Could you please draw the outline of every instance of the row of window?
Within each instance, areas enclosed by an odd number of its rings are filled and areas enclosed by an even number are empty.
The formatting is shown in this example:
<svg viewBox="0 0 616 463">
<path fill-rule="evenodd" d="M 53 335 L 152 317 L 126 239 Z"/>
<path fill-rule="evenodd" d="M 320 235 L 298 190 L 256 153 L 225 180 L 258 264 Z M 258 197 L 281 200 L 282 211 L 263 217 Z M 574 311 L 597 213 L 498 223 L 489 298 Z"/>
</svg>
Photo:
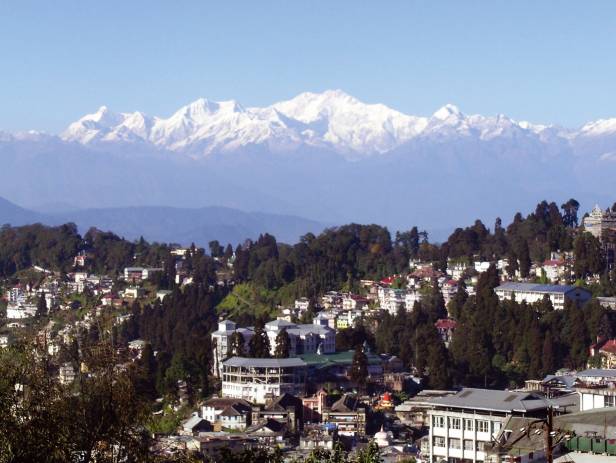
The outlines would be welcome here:
<svg viewBox="0 0 616 463">
<path fill-rule="evenodd" d="M 475 429 L 479 432 L 490 432 L 490 421 L 486 420 L 477 420 L 465 418 L 464 419 L 457 417 L 448 417 L 436 415 L 432 417 L 432 426 L 441 428 L 448 427 L 455 430 L 461 430 L 463 425 L 465 431 L 474 431 Z M 493 424 L 493 434 L 499 431 L 502 423 L 494 421 Z"/>
<path fill-rule="evenodd" d="M 466 439 L 462 440 L 458 438 L 449 438 L 449 449 L 462 449 L 462 445 L 465 451 L 484 451 L 485 442 L 481 441 L 476 441 L 474 446 L 472 440 Z M 433 443 L 434 447 L 446 447 L 446 441 L 444 437 L 436 436 L 433 439 Z"/>
</svg>

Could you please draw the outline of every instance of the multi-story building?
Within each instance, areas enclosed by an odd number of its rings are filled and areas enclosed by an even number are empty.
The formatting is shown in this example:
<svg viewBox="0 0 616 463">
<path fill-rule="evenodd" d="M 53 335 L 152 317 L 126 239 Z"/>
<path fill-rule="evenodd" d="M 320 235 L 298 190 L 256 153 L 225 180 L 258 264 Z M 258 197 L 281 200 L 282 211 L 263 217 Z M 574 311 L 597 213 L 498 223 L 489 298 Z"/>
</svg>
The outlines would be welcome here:
<svg viewBox="0 0 616 463">
<path fill-rule="evenodd" d="M 610 369 L 616 368 L 616 338 L 614 339 L 601 339 L 596 343 L 592 345 L 589 350 L 591 356 L 599 359 L 601 368 Z"/>
<path fill-rule="evenodd" d="M 343 297 L 342 304 L 342 308 L 344 311 L 355 310 L 360 310 L 368 306 L 369 300 L 362 296 L 352 294 L 348 294 Z"/>
<path fill-rule="evenodd" d="M 255 358 L 232 357 L 222 363 L 223 368 L 222 375 L 222 396 L 241 399 L 258 404 L 265 404 L 268 400 L 286 393 L 294 395 L 303 395 L 305 391 L 307 365 L 304 361 L 298 358 L 271 359 Z"/>
<path fill-rule="evenodd" d="M 360 402 L 356 395 L 349 394 L 345 394 L 329 408 L 323 411 L 322 416 L 322 422 L 335 427 L 339 435 L 355 437 L 360 437 L 365 436 L 366 430 L 366 408 Z"/>
<path fill-rule="evenodd" d="M 201 416 L 210 423 L 221 428 L 237 430 L 243 430 L 251 424 L 251 413 L 252 407 L 248 402 L 242 399 L 228 398 L 221 398 L 215 397 L 208 400 L 202 405 Z"/>
<path fill-rule="evenodd" d="M 269 340 L 271 356 L 275 354 L 277 336 L 282 330 L 286 330 L 290 341 L 289 357 L 294 357 L 298 355 L 320 352 L 326 354 L 336 352 L 335 329 L 321 323 L 322 319 L 316 318 L 313 324 L 295 324 L 283 319 L 275 320 L 267 323 L 264 328 Z M 212 373 L 216 376 L 220 377 L 221 362 L 230 356 L 231 337 L 236 333 L 240 333 L 244 340 L 244 351 L 248 352 L 250 339 L 255 335 L 252 327 L 245 328 L 237 327 L 237 323 L 227 320 L 219 322 L 217 330 L 211 334 L 213 349 Z"/>
<path fill-rule="evenodd" d="M 405 299 L 407 291 L 404 289 L 399 289 L 384 287 L 379 287 L 378 294 L 379 302 L 381 309 L 388 311 L 390 314 L 395 315 L 399 309 L 405 307 Z"/>
<path fill-rule="evenodd" d="M 289 354 L 292 358 L 297 355 L 308 353 L 316 353 L 319 348 L 321 353 L 332 353 L 336 351 L 335 334 L 335 330 L 327 326 L 323 326 L 317 323 L 307 324 L 296 324 L 280 319 L 266 323 L 265 328 L 269 341 L 271 354 L 274 355 L 276 347 L 276 338 L 282 330 L 286 330 L 290 340 L 290 347 Z"/>
<path fill-rule="evenodd" d="M 451 463 L 472 462 L 484 462 L 486 458 L 485 446 L 490 443 L 499 432 L 504 422 L 511 416 L 520 416 L 541 417 L 545 416 L 547 405 L 546 401 L 538 396 L 528 393 L 481 389 L 465 388 L 454 395 L 425 400 L 431 407 L 428 413 L 430 426 L 429 439 L 429 462 L 447 461 Z"/>
<path fill-rule="evenodd" d="M 518 303 L 524 301 L 529 304 L 540 301 L 547 295 L 551 301 L 554 309 L 559 310 L 564 308 L 566 299 L 578 303 L 583 304 L 590 300 L 592 296 L 591 292 L 584 288 L 568 285 L 548 285 L 527 283 L 506 282 L 495 288 L 495 292 L 501 301 L 514 299 Z"/>
<path fill-rule="evenodd" d="M 616 369 L 588 369 L 577 374 L 577 381 L 575 389 L 580 398 L 580 410 L 585 411 L 598 408 L 611 407 L 616 407 Z"/>
<path fill-rule="evenodd" d="M 218 323 L 218 330 L 213 332 L 211 335 L 213 350 L 212 372 L 216 377 L 220 377 L 221 364 L 229 355 L 229 348 L 231 344 L 231 336 L 237 332 L 241 334 L 244 340 L 244 350 L 248 351 L 248 344 L 250 340 L 254 335 L 254 331 L 249 328 L 238 328 L 235 322 L 228 320 L 223 320 Z"/>
<path fill-rule="evenodd" d="M 407 291 L 404 302 L 406 311 L 410 313 L 413 309 L 416 302 L 420 302 L 422 298 L 422 294 L 418 290 L 414 289 Z"/>
<path fill-rule="evenodd" d="M 308 311 L 310 307 L 310 300 L 305 297 L 301 297 L 303 298 L 296 299 L 294 303 L 294 308 L 298 310 L 299 313 L 303 313 Z"/>
<path fill-rule="evenodd" d="M 586 231 L 590 233 L 598 239 L 603 239 L 608 232 L 616 230 L 616 212 L 612 212 L 609 208 L 603 211 L 598 205 L 595 205 L 590 214 L 583 219 L 583 225 Z"/>
</svg>

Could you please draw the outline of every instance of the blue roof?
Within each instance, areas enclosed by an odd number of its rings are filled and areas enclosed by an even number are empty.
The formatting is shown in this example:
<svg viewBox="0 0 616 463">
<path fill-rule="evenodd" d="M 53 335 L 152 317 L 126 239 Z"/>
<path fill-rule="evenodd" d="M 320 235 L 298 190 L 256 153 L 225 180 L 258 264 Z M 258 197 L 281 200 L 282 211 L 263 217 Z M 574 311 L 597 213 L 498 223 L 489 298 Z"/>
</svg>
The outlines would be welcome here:
<svg viewBox="0 0 616 463">
<path fill-rule="evenodd" d="M 578 290 L 589 291 L 584 288 L 568 285 L 558 285 L 542 284 L 528 283 L 506 282 L 494 289 L 497 290 L 529 292 L 554 293 L 562 293 L 564 294 L 574 290 Z"/>
</svg>

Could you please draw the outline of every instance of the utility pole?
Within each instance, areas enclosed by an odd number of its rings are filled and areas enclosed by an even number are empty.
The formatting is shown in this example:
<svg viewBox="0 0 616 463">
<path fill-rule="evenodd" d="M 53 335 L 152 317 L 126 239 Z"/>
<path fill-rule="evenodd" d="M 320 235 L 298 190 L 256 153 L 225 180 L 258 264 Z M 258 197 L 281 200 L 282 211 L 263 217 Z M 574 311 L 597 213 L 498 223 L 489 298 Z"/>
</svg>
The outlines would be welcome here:
<svg viewBox="0 0 616 463">
<path fill-rule="evenodd" d="M 546 455 L 547 463 L 553 463 L 553 434 L 552 436 L 553 428 L 553 406 L 550 405 L 548 408 L 548 414 L 547 419 L 545 422 L 546 431 L 545 435 Z"/>
</svg>

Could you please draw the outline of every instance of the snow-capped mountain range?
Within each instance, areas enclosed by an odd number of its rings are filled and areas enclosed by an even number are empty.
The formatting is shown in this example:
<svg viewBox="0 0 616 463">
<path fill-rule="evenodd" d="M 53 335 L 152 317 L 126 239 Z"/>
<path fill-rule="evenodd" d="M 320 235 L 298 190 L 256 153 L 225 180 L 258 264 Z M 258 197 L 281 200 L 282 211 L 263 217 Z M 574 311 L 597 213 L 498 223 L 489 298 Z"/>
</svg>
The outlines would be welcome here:
<svg viewBox="0 0 616 463">
<path fill-rule="evenodd" d="M 126 206 L 159 206 L 190 208 L 212 206 L 304 217 L 328 224 L 355 222 L 384 224 L 397 231 L 415 225 L 432 230 L 470 223 L 479 217 L 490 224 L 497 214 L 505 220 L 516 212 L 528 210 L 542 199 L 561 201 L 574 197 L 583 204 L 611 206 L 616 196 L 616 118 L 592 121 L 576 129 L 518 121 L 504 116 L 466 115 L 453 105 L 445 105 L 429 116 L 407 115 L 381 104 L 367 104 L 339 90 L 319 93 L 303 93 L 292 99 L 261 108 L 246 108 L 236 101 L 213 102 L 201 98 L 183 107 L 169 117 L 152 117 L 139 112 L 117 114 L 105 106 L 71 124 L 59 136 L 33 131 L 13 134 L 0 132 L 0 195 L 25 207 L 35 207 L 44 202 L 68 204 L 77 208 L 122 208 Z"/>
<path fill-rule="evenodd" d="M 303 93 L 292 99 L 261 108 L 246 108 L 234 100 L 215 102 L 202 98 L 182 107 L 168 118 L 152 117 L 139 112 L 127 113 L 115 113 L 105 106 L 71 124 L 60 136 L 63 140 L 92 146 L 129 143 L 148 144 L 158 148 L 200 157 L 217 152 L 232 152 L 250 145 L 263 145 L 273 151 L 293 151 L 305 146 L 332 150 L 350 158 L 357 158 L 390 152 L 410 141 L 423 139 L 442 141 L 452 138 L 472 138 L 484 141 L 499 139 L 527 139 L 549 144 L 554 138 L 569 142 L 580 137 L 599 137 L 616 133 L 616 118 L 590 122 L 578 130 L 565 129 L 557 126 L 532 124 L 525 121 L 516 121 L 503 115 L 491 117 L 463 114 L 455 105 L 445 105 L 428 117 L 407 115 L 381 104 L 366 104 L 340 90 L 331 90 L 321 93 Z"/>
</svg>

